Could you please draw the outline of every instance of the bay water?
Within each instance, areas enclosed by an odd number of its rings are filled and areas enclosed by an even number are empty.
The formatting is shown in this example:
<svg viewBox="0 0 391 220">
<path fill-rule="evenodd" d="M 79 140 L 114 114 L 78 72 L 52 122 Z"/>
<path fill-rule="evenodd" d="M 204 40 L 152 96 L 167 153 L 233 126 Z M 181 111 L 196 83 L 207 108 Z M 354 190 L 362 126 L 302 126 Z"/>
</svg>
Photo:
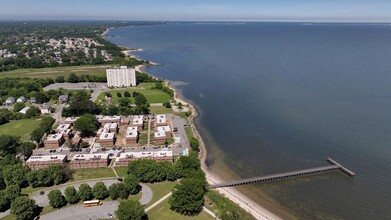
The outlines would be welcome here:
<svg viewBox="0 0 391 220">
<path fill-rule="evenodd" d="M 351 178 L 339 172 L 334 172 L 294 179 L 239 187 L 244 192 L 250 188 L 252 193 L 246 192 L 250 197 L 262 204 L 264 195 L 271 198 L 281 207 L 301 219 L 391 219 L 391 24 L 297 23 L 223 23 L 201 22 L 183 23 L 177 22 L 164 25 L 116 28 L 111 30 L 107 39 L 114 43 L 131 48 L 144 48 L 143 52 L 134 53 L 140 58 L 159 63 L 164 66 L 147 67 L 146 71 L 156 76 L 181 83 L 176 86 L 184 98 L 194 104 L 201 113 L 196 122 L 207 145 L 208 163 L 212 170 L 223 176 L 227 168 L 238 177 L 252 177 L 326 165 L 325 158 L 330 157 L 358 174 Z"/>
</svg>

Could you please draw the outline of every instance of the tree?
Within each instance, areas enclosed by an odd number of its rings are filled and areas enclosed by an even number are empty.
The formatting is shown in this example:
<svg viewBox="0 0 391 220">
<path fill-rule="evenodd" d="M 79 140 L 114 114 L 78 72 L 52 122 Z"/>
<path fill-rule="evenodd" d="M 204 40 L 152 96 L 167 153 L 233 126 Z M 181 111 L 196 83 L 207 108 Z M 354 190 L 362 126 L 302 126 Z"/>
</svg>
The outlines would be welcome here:
<svg viewBox="0 0 391 220">
<path fill-rule="evenodd" d="M 129 98 L 123 97 L 121 98 L 119 98 L 119 106 L 122 107 L 129 107 L 130 103 L 131 105 L 131 100 Z"/>
<path fill-rule="evenodd" d="M 119 92 L 117 92 L 117 97 L 122 97 L 122 94 Z"/>
<path fill-rule="evenodd" d="M 66 172 L 66 168 L 60 165 L 51 165 L 45 169 L 47 173 L 48 173 L 52 180 L 53 184 L 57 185 L 63 183 L 68 179 L 69 179 L 69 175 Z"/>
<path fill-rule="evenodd" d="M 160 167 L 161 168 L 159 163 L 153 160 L 150 160 L 147 159 L 143 160 L 138 160 L 130 162 L 128 166 L 128 174 L 131 174 L 138 178 L 141 182 L 152 182 L 160 181 L 164 180 L 160 178 L 161 171 Z"/>
<path fill-rule="evenodd" d="M 128 192 L 127 188 L 124 183 L 117 183 L 117 188 L 119 196 L 122 199 L 128 199 L 129 195 L 129 190 Z M 139 186 L 140 188 L 141 190 L 141 186 Z"/>
<path fill-rule="evenodd" d="M 125 183 L 114 183 L 116 184 L 112 184 L 109 188 L 109 194 L 111 199 L 115 200 L 119 198 L 126 199 L 129 197 L 129 193 L 124 184 Z"/>
<path fill-rule="evenodd" d="M 110 104 L 108 108 L 108 115 L 113 116 L 113 115 L 117 115 L 119 113 L 119 109 L 116 105 L 112 104 Z"/>
<path fill-rule="evenodd" d="M 145 96 L 141 93 L 136 92 L 136 93 L 133 94 L 134 98 L 135 98 L 135 102 L 136 106 L 141 106 L 147 104 L 147 100 Z"/>
<path fill-rule="evenodd" d="M 18 102 L 14 104 L 13 110 L 14 112 L 18 112 L 24 108 L 25 106 L 25 104 L 23 103 Z"/>
<path fill-rule="evenodd" d="M 64 83 L 65 81 L 65 77 L 63 76 L 58 76 L 57 78 L 56 76 L 55 82 L 58 83 Z"/>
<path fill-rule="evenodd" d="M 85 91 L 87 90 L 82 90 L 80 91 L 79 91 L 73 94 L 72 97 L 74 101 L 78 101 L 89 100 L 90 96 L 89 92 Z"/>
<path fill-rule="evenodd" d="M 52 181 L 45 169 L 40 169 L 42 170 L 34 170 L 28 173 L 27 177 L 29 184 L 32 188 L 48 186 L 50 186 L 52 185 Z"/>
<path fill-rule="evenodd" d="M 118 186 L 115 182 L 115 184 L 110 185 L 108 189 L 109 191 L 109 195 L 112 200 L 117 200 L 119 197 L 119 193 Z"/>
<path fill-rule="evenodd" d="M 166 108 L 171 108 L 171 106 L 170 102 L 165 102 L 164 105 Z"/>
<path fill-rule="evenodd" d="M 81 132 L 81 136 L 83 136 L 84 137 L 93 135 L 95 131 L 99 128 L 99 123 L 94 115 L 88 114 L 84 114 L 86 115 L 82 115 L 79 119 L 78 118 L 75 122 L 74 126 L 77 130 Z"/>
<path fill-rule="evenodd" d="M 92 190 L 93 194 L 96 199 L 104 199 L 108 197 L 109 196 L 109 192 L 106 186 L 103 182 L 98 182 L 93 186 Z"/>
<path fill-rule="evenodd" d="M 30 107 L 26 112 L 26 117 L 31 118 L 38 116 L 42 113 L 41 112 L 39 108 L 34 106 L 30 106 Z"/>
<path fill-rule="evenodd" d="M 80 199 L 84 201 L 89 200 L 93 198 L 92 190 L 90 186 L 87 184 L 81 184 L 79 188 L 79 190 L 78 194 Z"/>
<path fill-rule="evenodd" d="M 146 219 L 147 217 L 143 208 L 138 201 L 129 200 L 125 200 L 120 203 L 117 210 L 115 212 L 119 220 L 139 220 Z"/>
<path fill-rule="evenodd" d="M 13 214 L 15 216 L 16 220 L 26 220 L 33 219 L 36 215 L 35 213 L 36 205 L 35 201 L 31 199 L 26 196 L 22 196 L 17 198 L 16 198 L 14 202 L 12 202 L 11 207 L 11 214 Z"/>
<path fill-rule="evenodd" d="M 78 78 L 76 74 L 75 73 L 71 73 L 71 75 L 70 73 L 67 79 L 67 82 L 72 83 L 78 83 Z"/>
<path fill-rule="evenodd" d="M 190 142 L 190 146 L 193 151 L 198 152 L 200 151 L 199 144 L 199 142 L 196 138 L 192 137 L 191 136 Z"/>
<path fill-rule="evenodd" d="M 22 159 L 26 160 L 27 159 L 32 155 L 33 151 L 35 148 L 36 147 L 34 143 L 28 142 L 24 142 L 19 146 L 17 148 L 17 152 L 19 152 L 24 158 Z"/>
<path fill-rule="evenodd" d="M 47 103 L 50 99 L 50 97 L 46 93 L 42 91 L 43 92 L 38 92 L 35 94 L 36 102 L 40 104 Z"/>
<path fill-rule="evenodd" d="M 69 107 L 63 109 L 62 114 L 63 117 L 78 116 L 85 114 L 93 114 L 95 115 L 100 113 L 101 111 L 98 105 L 93 102 L 90 100 L 83 100 L 79 101 L 73 101 L 71 102 Z"/>
<path fill-rule="evenodd" d="M 21 190 L 19 186 L 15 185 L 11 185 L 9 186 L 4 190 L 6 198 L 11 202 L 15 201 L 15 199 L 21 196 Z"/>
<path fill-rule="evenodd" d="M 6 193 L 4 191 L 0 191 L 0 212 L 3 212 L 9 209 L 11 203 L 10 202 L 6 196 Z"/>
<path fill-rule="evenodd" d="M 169 201 L 170 207 L 173 211 L 186 215 L 191 215 L 198 214 L 202 210 L 202 206 L 204 201 L 204 186 L 197 181 L 194 181 L 194 179 L 187 178 L 183 178 L 180 183 L 175 186 L 172 192 L 173 192 L 172 196 Z"/>
<path fill-rule="evenodd" d="M 180 102 L 178 102 L 177 107 L 178 105 L 178 109 L 182 109 L 183 107 L 182 108 L 182 103 Z"/>
<path fill-rule="evenodd" d="M 45 133 L 44 129 L 41 127 L 39 127 L 35 129 L 31 132 L 30 136 L 30 140 L 34 141 L 39 145 L 41 142 L 42 138 Z"/>
<path fill-rule="evenodd" d="M 62 194 L 60 190 L 58 189 L 52 189 L 54 190 L 50 191 L 48 195 L 49 203 L 53 208 L 60 208 L 66 205 L 67 202 L 65 198 Z"/>
<path fill-rule="evenodd" d="M 75 204 L 75 203 L 79 202 L 79 196 L 76 190 L 73 186 L 68 186 L 65 190 L 64 192 L 66 201 L 71 204 Z"/>
<path fill-rule="evenodd" d="M 29 170 L 21 164 L 16 164 L 12 165 L 8 165 L 3 168 L 3 172 L 4 180 L 7 186 L 14 185 L 16 185 L 20 187 L 24 187 L 27 186 L 28 182 L 27 181 L 27 174 Z"/>
<path fill-rule="evenodd" d="M 125 177 L 124 181 L 124 185 L 126 189 L 129 193 L 133 195 L 138 193 L 140 190 L 139 180 L 136 176 L 129 174 Z"/>
<path fill-rule="evenodd" d="M 126 98 L 131 97 L 131 94 L 127 91 L 125 91 L 124 93 L 124 97 L 128 97 Z"/>
<path fill-rule="evenodd" d="M 0 135 L 0 156 L 5 156 L 9 154 L 15 155 L 14 154 L 16 153 L 17 146 L 19 146 L 20 142 L 20 138 L 16 136 L 6 135 Z"/>
</svg>

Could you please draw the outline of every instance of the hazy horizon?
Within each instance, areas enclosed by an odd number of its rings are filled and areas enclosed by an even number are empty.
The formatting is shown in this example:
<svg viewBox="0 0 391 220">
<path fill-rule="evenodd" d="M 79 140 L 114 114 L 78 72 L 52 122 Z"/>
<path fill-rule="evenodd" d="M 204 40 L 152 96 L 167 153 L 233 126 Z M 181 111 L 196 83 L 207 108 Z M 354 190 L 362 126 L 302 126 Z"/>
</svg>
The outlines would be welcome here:
<svg viewBox="0 0 391 220">
<path fill-rule="evenodd" d="M 211 1 L 202 0 L 195 2 L 186 2 L 178 0 L 147 0 L 140 2 L 136 2 L 121 0 L 110 2 L 102 0 L 90 0 L 78 1 L 74 0 L 64 1 L 60 1 L 38 0 L 34 1 L 22 0 L 3 0 L 0 10 L 0 20 L 100 20 L 104 21 L 119 20 L 164 21 L 275 21 L 322 22 L 391 22 L 391 2 L 384 0 L 331 0 L 327 1 L 317 0 L 298 0 L 293 2 L 288 0 L 275 1 L 269 0 L 249 0 L 244 2 L 236 0 L 209 0 Z"/>
</svg>

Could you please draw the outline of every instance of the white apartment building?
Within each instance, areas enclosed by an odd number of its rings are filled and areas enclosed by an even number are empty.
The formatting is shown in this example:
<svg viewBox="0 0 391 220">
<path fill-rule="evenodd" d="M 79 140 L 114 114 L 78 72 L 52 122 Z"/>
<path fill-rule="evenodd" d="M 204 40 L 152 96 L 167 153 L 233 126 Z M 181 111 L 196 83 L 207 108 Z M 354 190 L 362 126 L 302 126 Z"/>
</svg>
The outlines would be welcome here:
<svg viewBox="0 0 391 220">
<path fill-rule="evenodd" d="M 129 68 L 125 66 L 120 66 L 122 67 L 114 67 L 106 69 L 107 81 L 107 82 L 108 87 L 123 87 L 136 86 L 136 76 L 135 69 L 133 68 Z"/>
</svg>

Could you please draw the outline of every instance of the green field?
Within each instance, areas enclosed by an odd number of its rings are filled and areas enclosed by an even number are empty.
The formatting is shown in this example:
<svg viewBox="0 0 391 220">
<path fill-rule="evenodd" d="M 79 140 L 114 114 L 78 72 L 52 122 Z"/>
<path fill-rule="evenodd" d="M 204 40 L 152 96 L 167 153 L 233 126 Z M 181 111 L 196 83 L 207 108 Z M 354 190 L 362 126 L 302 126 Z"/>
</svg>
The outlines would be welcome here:
<svg viewBox="0 0 391 220">
<path fill-rule="evenodd" d="M 74 73 L 78 75 L 88 75 L 86 74 L 92 75 L 105 76 L 107 66 L 99 66 L 88 65 L 84 66 L 80 66 L 58 67 L 39 68 L 35 69 L 19 69 L 10 71 L 2 72 L 0 74 L 0 78 L 13 77 L 19 77 L 40 78 L 54 78 L 58 76 L 66 76 L 70 74 L 70 73 Z"/>
<path fill-rule="evenodd" d="M 194 138 L 194 135 L 190 127 L 186 127 L 185 130 L 187 136 L 189 140 L 192 138 Z"/>
<path fill-rule="evenodd" d="M 172 108 L 167 108 L 163 106 L 151 106 L 150 109 L 150 113 L 155 114 L 164 114 L 173 113 L 173 112 Z"/>
<path fill-rule="evenodd" d="M 13 135 L 20 136 L 22 140 L 26 140 L 29 139 L 30 133 L 39 126 L 41 119 L 39 118 L 35 118 L 31 119 L 25 119 L 13 121 L 11 121 L 7 123 L 0 126 L 0 135 Z"/>
<path fill-rule="evenodd" d="M 111 94 L 112 98 L 112 103 L 117 104 L 118 104 L 118 101 L 119 97 L 117 97 L 117 92 L 121 93 L 122 97 L 124 96 L 124 92 L 127 91 L 131 93 L 136 92 L 142 93 L 147 99 L 149 103 L 162 103 L 170 101 L 171 97 L 166 93 L 160 90 L 154 89 L 151 88 L 154 86 L 154 83 L 141 83 L 136 87 L 120 89 L 112 89 L 108 92 Z M 105 94 L 107 92 L 102 92 L 98 97 L 96 102 L 104 102 Z M 134 103 L 134 99 L 132 96 L 131 99 L 132 103 Z"/>
<path fill-rule="evenodd" d="M 213 220 L 214 218 L 210 216 L 210 215 L 203 211 L 198 215 L 196 216 L 185 216 L 170 210 L 170 206 L 168 202 L 169 198 L 168 198 L 152 209 L 148 212 L 147 213 L 149 219 L 152 220 L 173 220 L 171 219 L 180 220 Z"/>
<path fill-rule="evenodd" d="M 125 177 L 127 175 L 128 167 L 126 166 L 117 166 L 119 167 L 114 167 L 114 168 L 116 171 L 118 175 L 119 176 L 121 177 Z"/>
<path fill-rule="evenodd" d="M 152 183 L 147 183 L 148 186 L 152 189 L 153 193 L 153 197 L 149 205 L 152 204 L 170 192 L 171 192 L 172 188 L 177 184 L 177 182 L 165 181 L 164 182 Z"/>
<path fill-rule="evenodd" d="M 107 168 L 103 167 L 105 168 L 85 168 L 74 170 L 74 171 L 72 175 L 72 181 L 78 181 L 91 179 L 104 178 L 115 177 L 115 174 L 111 168 Z"/>
</svg>

